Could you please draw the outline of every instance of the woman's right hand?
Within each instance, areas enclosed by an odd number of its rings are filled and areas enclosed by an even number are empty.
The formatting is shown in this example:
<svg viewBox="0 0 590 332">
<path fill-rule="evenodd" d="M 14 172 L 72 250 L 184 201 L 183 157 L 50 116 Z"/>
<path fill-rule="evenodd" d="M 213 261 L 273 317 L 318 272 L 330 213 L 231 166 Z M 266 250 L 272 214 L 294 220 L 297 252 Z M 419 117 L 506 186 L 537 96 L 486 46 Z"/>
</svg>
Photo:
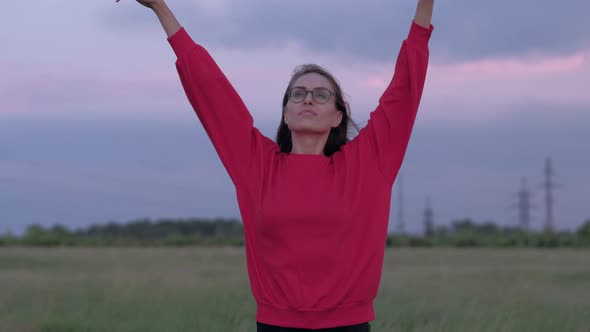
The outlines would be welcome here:
<svg viewBox="0 0 590 332">
<path fill-rule="evenodd" d="M 139 3 L 144 6 L 148 8 L 154 9 L 154 6 L 158 5 L 164 1 L 162 0 L 135 0 Z M 116 0 L 116 2 L 119 2 L 121 0 Z"/>
<path fill-rule="evenodd" d="M 164 0 L 135 0 L 140 4 L 148 8 L 152 9 L 160 21 L 168 37 L 170 37 L 174 34 L 181 29 L 181 25 L 168 7 Z M 117 3 L 121 0 L 116 0 Z"/>
<path fill-rule="evenodd" d="M 163 2 L 163 0 L 136 0 L 137 2 L 146 7 L 153 9 L 155 5 L 157 5 Z"/>
</svg>

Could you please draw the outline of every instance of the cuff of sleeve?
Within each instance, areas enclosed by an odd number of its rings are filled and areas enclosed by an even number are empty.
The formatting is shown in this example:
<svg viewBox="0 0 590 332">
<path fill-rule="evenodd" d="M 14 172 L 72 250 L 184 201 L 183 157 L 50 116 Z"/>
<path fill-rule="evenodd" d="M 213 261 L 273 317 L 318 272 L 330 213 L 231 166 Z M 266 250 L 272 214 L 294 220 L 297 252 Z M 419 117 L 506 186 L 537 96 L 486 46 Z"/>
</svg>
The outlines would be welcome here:
<svg viewBox="0 0 590 332">
<path fill-rule="evenodd" d="M 427 45 L 433 30 L 434 30 L 434 26 L 432 24 L 427 28 L 422 26 L 418 24 L 413 20 L 411 26 L 408 36 L 407 40 L 413 43 L 421 45 Z"/>
<path fill-rule="evenodd" d="M 184 28 L 182 28 L 171 36 L 167 38 L 168 41 L 177 57 L 181 57 L 181 55 L 187 52 L 192 49 L 196 45 L 192 39 L 188 34 Z"/>
</svg>

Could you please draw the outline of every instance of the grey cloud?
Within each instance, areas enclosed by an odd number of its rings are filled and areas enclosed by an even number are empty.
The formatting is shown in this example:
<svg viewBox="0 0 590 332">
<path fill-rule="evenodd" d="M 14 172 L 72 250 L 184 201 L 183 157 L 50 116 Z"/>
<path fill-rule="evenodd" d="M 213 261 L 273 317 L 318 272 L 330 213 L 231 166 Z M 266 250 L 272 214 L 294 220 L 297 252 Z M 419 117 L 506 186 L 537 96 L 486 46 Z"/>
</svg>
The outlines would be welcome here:
<svg viewBox="0 0 590 332">
<path fill-rule="evenodd" d="M 361 5 L 355 1 L 300 1 L 294 2 L 260 0 L 256 1 L 236 1 L 224 17 L 201 15 L 197 7 L 186 2 L 178 3 L 170 2 L 177 15 L 195 39 L 204 44 L 242 48 L 281 45 L 287 40 L 297 40 L 314 51 L 342 53 L 371 61 L 390 60 L 396 54 L 400 41 L 406 36 L 415 8 L 415 2 L 395 2 L 382 0 L 366 1 Z M 436 3 L 434 22 L 436 30 L 431 42 L 433 54 L 441 53 L 454 60 L 462 60 L 485 57 L 517 55 L 530 52 L 541 52 L 551 54 L 562 54 L 590 45 L 590 32 L 585 25 L 585 13 L 590 11 L 590 2 L 579 0 L 569 1 L 567 5 L 558 2 L 526 0 L 516 2 L 508 0 L 477 2 L 466 0 L 457 0 L 449 2 L 441 1 Z M 114 11 L 102 14 L 102 20 L 112 27 L 118 25 L 143 27 L 151 25 L 157 26 L 156 20 L 137 8 L 135 11 Z"/>
<path fill-rule="evenodd" d="M 67 120 L 23 117 L 18 119 L 0 118 L 5 125 L 0 142 L 0 165 L 32 164 L 29 176 L 21 169 L 19 177 L 0 174 L 0 199 L 7 204 L 0 211 L 0 220 L 7 221 L 1 225 L 15 230 L 29 223 L 38 222 L 46 223 L 63 222 L 77 226 L 114 219 L 120 221 L 143 217 L 237 216 L 238 212 L 232 185 L 202 128 L 196 125 L 198 120 L 188 111 L 191 120 L 166 121 L 137 118 L 122 122 L 117 117 L 93 119 L 71 117 Z M 514 212 L 506 208 L 513 203 L 513 195 L 518 189 L 521 177 L 527 177 L 531 188 L 536 194 L 536 204 L 542 208 L 540 184 L 544 159 L 549 156 L 554 160 L 556 181 L 564 185 L 557 194 L 559 227 L 574 228 L 590 216 L 586 200 L 590 192 L 587 171 L 590 167 L 590 157 L 586 152 L 590 134 L 587 129 L 590 116 L 584 109 L 533 105 L 514 105 L 521 111 L 503 119 L 478 125 L 427 123 L 418 118 L 403 167 L 407 217 L 413 229 L 418 230 L 425 198 L 431 196 L 440 223 L 467 216 L 483 221 L 490 219 L 500 223 L 511 223 Z M 261 131 L 272 137 L 277 123 L 259 121 Z M 395 197 L 392 218 L 396 216 Z M 538 218 L 542 217 L 542 209 L 536 212 Z"/>
</svg>

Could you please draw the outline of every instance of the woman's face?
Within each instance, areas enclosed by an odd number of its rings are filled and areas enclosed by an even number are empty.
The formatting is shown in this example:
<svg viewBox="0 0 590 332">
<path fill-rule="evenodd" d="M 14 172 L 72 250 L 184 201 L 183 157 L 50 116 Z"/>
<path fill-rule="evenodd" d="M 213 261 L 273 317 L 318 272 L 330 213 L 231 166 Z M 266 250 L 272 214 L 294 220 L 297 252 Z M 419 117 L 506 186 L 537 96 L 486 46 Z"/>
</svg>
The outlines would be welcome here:
<svg viewBox="0 0 590 332">
<path fill-rule="evenodd" d="M 340 123 L 342 119 L 342 113 L 335 108 L 335 97 L 333 88 L 329 80 L 320 74 L 314 73 L 309 73 L 300 77 L 296 80 L 291 88 L 291 95 L 284 109 L 284 118 L 290 130 L 293 132 L 313 134 L 322 134 L 329 133 L 332 127 L 337 127 Z M 300 98 L 305 94 L 302 102 L 296 97 Z M 315 94 L 315 99 L 311 96 Z M 315 90 L 314 93 L 310 92 Z M 323 104 L 322 102 L 327 99 Z"/>
</svg>

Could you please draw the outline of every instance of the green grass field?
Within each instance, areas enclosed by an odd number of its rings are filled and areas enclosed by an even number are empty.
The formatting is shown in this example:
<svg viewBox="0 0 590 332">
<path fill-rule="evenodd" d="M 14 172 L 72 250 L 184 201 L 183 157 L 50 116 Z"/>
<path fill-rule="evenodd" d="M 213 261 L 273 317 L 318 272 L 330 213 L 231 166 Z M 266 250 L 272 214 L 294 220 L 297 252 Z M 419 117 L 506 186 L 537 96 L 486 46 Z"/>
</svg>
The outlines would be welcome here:
<svg viewBox="0 0 590 332">
<path fill-rule="evenodd" d="M 84 332 L 245 331 L 255 332 L 254 314 L 255 308 L 248 283 L 243 248 L 153 248 L 119 249 L 64 248 L 56 249 L 28 248 L 0 248 L 0 332 Z M 375 304 L 377 318 L 372 324 L 372 331 L 516 331 L 520 332 L 563 331 L 590 332 L 590 250 L 448 249 L 387 249 L 380 292 Z"/>
</svg>

